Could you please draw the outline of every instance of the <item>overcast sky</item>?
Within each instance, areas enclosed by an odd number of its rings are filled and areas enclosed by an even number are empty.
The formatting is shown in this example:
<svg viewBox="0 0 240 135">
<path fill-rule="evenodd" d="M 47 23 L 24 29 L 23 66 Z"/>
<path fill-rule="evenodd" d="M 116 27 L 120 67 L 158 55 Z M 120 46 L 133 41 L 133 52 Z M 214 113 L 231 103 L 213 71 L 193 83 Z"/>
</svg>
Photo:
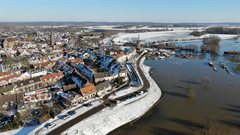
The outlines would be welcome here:
<svg viewBox="0 0 240 135">
<path fill-rule="evenodd" d="M 97 21 L 120 22 L 180 22 L 240 22 L 240 0 L 0 0 L 0 22 L 13 21 Z"/>
</svg>

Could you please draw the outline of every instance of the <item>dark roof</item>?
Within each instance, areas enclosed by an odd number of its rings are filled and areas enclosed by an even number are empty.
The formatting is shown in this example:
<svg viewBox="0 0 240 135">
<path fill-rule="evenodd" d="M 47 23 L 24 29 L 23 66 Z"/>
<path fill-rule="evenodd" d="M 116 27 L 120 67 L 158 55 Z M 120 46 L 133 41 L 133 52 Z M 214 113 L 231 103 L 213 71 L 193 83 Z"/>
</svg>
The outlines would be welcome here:
<svg viewBox="0 0 240 135">
<path fill-rule="evenodd" d="M 14 94 L 4 95 L 0 95 L 0 111 L 2 111 L 2 107 L 5 102 L 10 103 L 8 102 L 18 103 L 23 102 L 23 93 L 17 93 L 19 94 Z"/>
<path fill-rule="evenodd" d="M 5 39 L 1 38 L 0 39 L 0 43 L 3 43 Z"/>
<path fill-rule="evenodd" d="M 109 72 L 97 72 L 99 73 L 95 73 L 95 78 L 99 79 L 97 78 L 103 78 L 111 75 L 110 74 Z"/>
<path fill-rule="evenodd" d="M 92 71 L 86 66 L 82 64 L 78 64 L 77 66 L 77 70 L 80 71 L 81 75 L 82 74 L 89 79 L 93 77 L 94 75 Z"/>
<path fill-rule="evenodd" d="M 0 94 L 11 91 L 12 89 L 13 91 L 13 85 L 11 84 L 12 85 L 1 86 L 0 89 Z"/>
<path fill-rule="evenodd" d="M 83 83 L 82 80 L 78 79 L 78 78 L 73 76 L 72 78 L 71 76 L 72 81 L 79 87 L 77 88 L 82 88 L 83 87 Z"/>
<path fill-rule="evenodd" d="M 40 82 L 41 81 L 40 77 L 41 78 L 39 75 L 38 77 L 36 77 L 24 80 L 16 82 L 15 84 L 14 82 L 14 87 L 18 88 L 19 87 L 25 86 L 33 83 Z"/>
<path fill-rule="evenodd" d="M 97 84 L 96 87 L 97 90 L 102 90 L 103 88 L 111 86 L 111 85 L 108 81 L 104 81 L 104 82 Z"/>
</svg>

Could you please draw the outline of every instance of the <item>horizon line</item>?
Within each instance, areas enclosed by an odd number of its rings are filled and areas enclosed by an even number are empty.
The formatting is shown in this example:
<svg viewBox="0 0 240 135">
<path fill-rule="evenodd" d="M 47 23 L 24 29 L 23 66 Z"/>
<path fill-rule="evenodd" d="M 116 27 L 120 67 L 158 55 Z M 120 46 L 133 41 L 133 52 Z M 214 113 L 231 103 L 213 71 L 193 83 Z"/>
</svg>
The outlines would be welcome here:
<svg viewBox="0 0 240 135">
<path fill-rule="evenodd" d="M 164 24 L 164 23 L 167 24 L 179 24 L 183 23 L 182 24 L 186 23 L 201 24 L 199 23 L 206 24 L 216 24 L 231 23 L 235 23 L 240 24 L 240 22 L 162 22 L 146 21 L 0 21 L 0 23 L 37 23 L 41 22 L 46 23 L 149 23 Z"/>
</svg>

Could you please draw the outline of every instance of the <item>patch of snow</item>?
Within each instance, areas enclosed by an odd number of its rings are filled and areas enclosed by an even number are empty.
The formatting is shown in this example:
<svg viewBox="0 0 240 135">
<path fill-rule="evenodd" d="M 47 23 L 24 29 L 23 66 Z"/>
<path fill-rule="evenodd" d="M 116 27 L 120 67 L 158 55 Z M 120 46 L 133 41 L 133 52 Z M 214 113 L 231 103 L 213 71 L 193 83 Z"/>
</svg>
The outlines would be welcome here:
<svg viewBox="0 0 240 135">
<path fill-rule="evenodd" d="M 196 30 L 200 31 L 206 29 L 206 27 L 155 27 L 143 26 L 139 26 L 125 27 L 121 27 L 121 25 L 101 25 L 97 26 L 88 26 L 84 28 L 86 28 L 94 30 L 96 29 L 107 30 L 117 30 L 121 31 L 128 30 L 166 30 L 166 29 L 175 31 L 178 30 Z"/>
<path fill-rule="evenodd" d="M 237 37 L 237 35 L 225 34 L 206 34 L 199 37 L 202 38 L 203 38 L 211 36 L 217 36 L 221 39 L 230 39 L 236 37 Z"/>
<path fill-rule="evenodd" d="M 151 32 L 133 33 L 120 33 L 112 40 L 117 44 L 125 43 L 127 42 L 131 42 L 138 39 L 138 35 L 140 38 L 140 40 L 143 40 L 147 42 L 157 41 L 166 40 L 170 40 L 168 39 L 174 40 L 178 39 L 177 40 L 189 38 L 195 38 L 192 36 L 188 34 L 193 31 L 189 30 L 185 30 L 179 29 L 181 30 L 167 31 Z"/>
</svg>

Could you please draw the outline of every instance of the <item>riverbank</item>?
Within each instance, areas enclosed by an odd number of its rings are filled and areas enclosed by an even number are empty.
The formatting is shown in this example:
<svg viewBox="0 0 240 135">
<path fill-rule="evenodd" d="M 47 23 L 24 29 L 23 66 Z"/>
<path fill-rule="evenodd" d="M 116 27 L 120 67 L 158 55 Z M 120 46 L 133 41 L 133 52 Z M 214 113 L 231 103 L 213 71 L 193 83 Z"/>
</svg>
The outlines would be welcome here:
<svg viewBox="0 0 240 135">
<path fill-rule="evenodd" d="M 76 133 L 80 134 L 89 135 L 95 134 L 100 135 L 104 135 L 121 126 L 139 118 L 145 114 L 160 98 L 162 94 L 161 90 L 160 89 L 153 79 L 151 78 L 149 73 L 150 67 L 147 66 L 143 64 L 145 57 L 140 61 L 139 67 L 143 72 L 149 82 L 150 86 L 146 95 L 145 95 L 140 98 L 138 98 L 136 102 L 131 102 L 125 101 L 117 105 L 116 107 L 112 108 L 106 108 L 92 116 L 85 119 L 79 123 L 70 128 L 66 131 L 64 133 L 72 134 L 76 134 Z"/>
</svg>

